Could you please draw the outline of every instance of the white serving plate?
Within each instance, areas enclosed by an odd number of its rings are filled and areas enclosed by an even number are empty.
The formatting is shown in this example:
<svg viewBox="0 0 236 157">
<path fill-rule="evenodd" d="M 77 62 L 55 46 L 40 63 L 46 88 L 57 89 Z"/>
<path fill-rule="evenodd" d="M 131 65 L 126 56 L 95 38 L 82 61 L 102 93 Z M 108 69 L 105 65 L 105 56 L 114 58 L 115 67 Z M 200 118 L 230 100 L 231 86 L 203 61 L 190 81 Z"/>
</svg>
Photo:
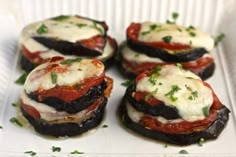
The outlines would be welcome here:
<svg viewBox="0 0 236 157">
<path fill-rule="evenodd" d="M 235 88 L 236 71 L 232 68 L 235 64 L 235 56 L 233 51 L 236 47 L 234 43 L 236 32 L 234 28 L 236 24 L 236 19 L 232 14 L 236 7 L 234 0 L 148 0 L 144 1 L 140 0 L 102 0 L 98 1 L 94 0 L 13 0 L 1 2 L 3 4 L 0 8 L 0 21 L 5 21 L 0 24 L 0 124 L 4 128 L 0 130 L 0 156 L 29 156 L 23 152 L 30 150 L 37 152 L 37 156 L 43 156 L 47 157 L 56 156 L 74 156 L 69 153 L 76 149 L 85 153 L 77 156 L 92 157 L 153 157 L 186 156 L 178 153 L 182 149 L 189 151 L 188 156 L 236 156 L 236 120 Z M 217 140 L 204 143 L 202 147 L 196 144 L 184 147 L 169 145 L 165 148 L 163 143 L 141 137 L 122 127 L 116 114 L 117 108 L 126 88 L 120 85 L 125 80 L 114 66 L 107 71 L 107 75 L 112 77 L 115 83 L 112 94 L 107 105 L 106 114 L 103 123 L 109 126 L 106 128 L 98 127 L 97 129 L 78 137 L 61 139 L 54 139 L 41 136 L 29 128 L 21 128 L 9 122 L 9 118 L 17 116 L 16 108 L 10 105 L 18 100 L 22 87 L 13 83 L 21 73 L 18 63 L 19 55 L 17 48 L 17 44 L 20 31 L 24 25 L 30 22 L 57 15 L 64 14 L 78 14 L 106 21 L 110 28 L 109 33 L 113 36 L 120 42 L 125 39 L 125 28 L 133 21 L 141 21 L 152 20 L 164 22 L 169 17 L 174 10 L 181 15 L 177 22 L 186 26 L 193 25 L 199 27 L 215 36 L 220 31 L 226 32 L 226 39 L 211 53 L 214 55 L 216 63 L 216 70 L 214 76 L 207 80 L 211 85 L 220 99 L 231 111 L 230 118 L 227 126 Z M 50 150 L 52 146 L 57 146 L 62 148 L 61 153 L 54 153 Z"/>
</svg>

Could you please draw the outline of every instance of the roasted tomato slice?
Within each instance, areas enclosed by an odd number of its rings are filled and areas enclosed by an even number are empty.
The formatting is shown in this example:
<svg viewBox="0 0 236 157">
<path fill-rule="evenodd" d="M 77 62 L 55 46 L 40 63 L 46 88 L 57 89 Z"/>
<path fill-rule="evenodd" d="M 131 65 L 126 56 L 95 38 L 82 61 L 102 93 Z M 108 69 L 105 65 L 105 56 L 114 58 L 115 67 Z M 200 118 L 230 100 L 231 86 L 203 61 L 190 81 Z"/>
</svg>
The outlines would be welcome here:
<svg viewBox="0 0 236 157">
<path fill-rule="evenodd" d="M 26 112 L 32 117 L 35 119 L 39 120 L 41 117 L 40 112 L 39 114 L 38 110 L 33 107 L 29 105 L 25 104 L 22 102 L 22 107 L 24 110 Z"/>
<path fill-rule="evenodd" d="M 90 88 L 99 84 L 103 81 L 104 77 L 104 75 L 103 75 L 98 78 L 88 78 L 83 81 L 83 83 L 79 83 L 73 86 L 57 86 L 48 90 L 39 90 L 35 93 L 38 95 L 38 100 L 42 101 L 44 99 L 47 97 L 54 97 L 62 100 L 66 102 L 69 102 L 79 98 L 85 94 Z"/>
<path fill-rule="evenodd" d="M 99 51 L 102 55 L 103 51 L 106 41 L 103 36 L 97 35 L 98 36 L 91 37 L 91 38 L 78 41 L 78 43 L 79 43 L 88 48 L 93 49 Z M 88 56 L 90 55 L 88 54 L 87 54 Z"/>
<path fill-rule="evenodd" d="M 153 130 L 157 130 L 163 132 L 173 134 L 185 134 L 204 130 L 210 126 L 217 118 L 217 111 L 213 109 L 212 109 L 209 116 L 202 120 L 193 121 L 193 122 L 184 121 L 172 123 L 173 122 L 163 123 L 159 122 L 158 120 L 153 117 L 149 116 L 143 116 L 139 122 L 142 125 L 147 128 L 149 128 Z"/>
<path fill-rule="evenodd" d="M 21 49 L 23 56 L 24 54 L 24 58 L 25 57 L 31 62 L 35 64 L 40 64 L 45 62 L 48 60 L 43 60 L 45 59 L 41 58 L 40 54 L 43 53 L 39 51 L 37 52 L 30 52 L 23 44 L 22 47 L 22 51 Z"/>
<path fill-rule="evenodd" d="M 150 95 L 146 92 L 135 92 L 134 94 L 134 98 L 135 98 L 137 102 L 138 100 L 138 102 L 142 100 L 146 102 L 151 106 L 156 106 L 160 104 L 164 104 L 163 102 L 157 99 L 156 99 L 151 95 Z"/>
<path fill-rule="evenodd" d="M 192 48 L 188 45 L 179 43 L 167 43 L 163 41 L 164 42 L 160 41 L 162 42 L 143 42 L 144 43 L 147 45 L 152 46 L 158 48 L 172 50 L 184 50 Z M 140 42 L 142 41 L 138 41 L 138 37 L 140 32 L 141 26 L 141 24 L 139 23 L 133 23 L 127 28 L 127 32 L 126 32 L 128 37 L 134 41 L 139 42 Z"/>
</svg>

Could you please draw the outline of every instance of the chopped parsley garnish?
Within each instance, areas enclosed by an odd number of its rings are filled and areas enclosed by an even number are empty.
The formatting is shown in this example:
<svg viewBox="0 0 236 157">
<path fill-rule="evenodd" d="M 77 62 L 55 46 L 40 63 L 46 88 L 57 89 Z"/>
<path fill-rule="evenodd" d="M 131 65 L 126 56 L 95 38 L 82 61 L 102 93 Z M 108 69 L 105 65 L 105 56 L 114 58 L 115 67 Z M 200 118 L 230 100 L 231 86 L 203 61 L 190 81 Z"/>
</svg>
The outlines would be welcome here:
<svg viewBox="0 0 236 157">
<path fill-rule="evenodd" d="M 73 152 L 70 152 L 70 154 L 85 154 L 82 152 L 77 151 L 79 150 L 74 150 Z"/>
<path fill-rule="evenodd" d="M 189 44 L 190 45 L 192 45 L 192 41 L 190 39 Z"/>
<path fill-rule="evenodd" d="M 155 89 L 155 90 L 145 96 L 145 100 L 148 100 L 150 97 L 158 92 L 158 88 Z"/>
<path fill-rule="evenodd" d="M 21 75 L 15 82 L 16 84 L 23 85 L 25 82 L 28 75 L 28 73 L 25 73 Z"/>
<path fill-rule="evenodd" d="M 172 39 L 172 36 L 166 36 L 162 38 L 163 41 L 167 43 L 170 43 Z"/>
<path fill-rule="evenodd" d="M 217 35 L 214 41 L 215 46 L 216 46 L 225 38 L 225 34 L 223 33 L 219 33 L 221 34 Z"/>
<path fill-rule="evenodd" d="M 50 19 L 57 21 L 62 21 L 67 19 L 71 17 L 70 16 L 63 15 L 59 16 L 58 16 Z"/>
<path fill-rule="evenodd" d="M 156 85 L 156 82 L 155 75 L 152 74 L 148 79 L 148 80 L 152 85 Z"/>
<path fill-rule="evenodd" d="M 41 24 L 41 25 L 37 30 L 38 35 L 39 34 L 43 34 L 48 32 L 48 28 L 45 24 Z"/>
<path fill-rule="evenodd" d="M 195 29 L 194 27 L 190 25 L 187 29 L 186 27 L 186 31 L 196 30 Z"/>
<path fill-rule="evenodd" d="M 173 12 L 172 15 L 172 17 L 175 21 L 179 16 L 179 14 L 177 12 Z"/>
<path fill-rule="evenodd" d="M 167 148 L 168 146 L 168 144 L 165 144 L 164 147 Z"/>
<path fill-rule="evenodd" d="M 181 150 L 180 149 L 179 154 L 187 154 L 189 153 L 185 150 Z"/>
<path fill-rule="evenodd" d="M 12 106 L 15 107 L 18 105 L 16 103 L 12 103 Z"/>
<path fill-rule="evenodd" d="M 139 57 L 140 54 L 136 53 L 134 56 L 135 58 Z"/>
<path fill-rule="evenodd" d="M 198 92 L 197 91 L 193 91 L 192 93 L 191 91 L 191 95 L 192 95 L 194 99 L 198 97 Z"/>
<path fill-rule="evenodd" d="M 207 116 L 205 117 L 209 116 L 210 107 L 208 106 L 203 107 L 202 109 L 204 116 Z"/>
<path fill-rule="evenodd" d="M 200 147 L 201 146 L 202 146 L 205 141 L 205 139 L 204 138 L 200 138 L 198 143 Z"/>
<path fill-rule="evenodd" d="M 121 85 L 127 87 L 133 84 L 134 82 L 134 80 L 126 80 L 125 82 L 121 83 Z"/>
<path fill-rule="evenodd" d="M 29 154 L 31 156 L 35 156 L 37 153 L 33 151 L 25 151 L 24 154 Z"/>
<path fill-rule="evenodd" d="M 157 66 L 153 69 L 153 73 L 160 75 L 159 72 L 161 71 L 162 67 L 159 65 Z"/>
<path fill-rule="evenodd" d="M 176 63 L 176 65 L 178 68 L 183 69 L 183 65 L 179 63 Z"/>
<path fill-rule="evenodd" d="M 150 26 L 150 30 L 155 30 L 156 29 L 158 25 L 154 24 L 153 24 L 151 25 Z"/>
<path fill-rule="evenodd" d="M 97 30 L 102 34 L 103 34 L 103 30 L 99 27 L 98 27 L 96 22 L 94 20 L 93 22 L 93 27 Z"/>
<path fill-rule="evenodd" d="M 81 89 L 81 85 L 80 84 L 76 84 L 74 87 L 77 89 Z"/>
<path fill-rule="evenodd" d="M 79 62 L 83 59 L 81 58 L 77 58 L 73 59 L 68 59 L 61 62 L 59 63 L 65 65 L 66 64 L 70 64 L 75 62 Z"/>
<path fill-rule="evenodd" d="M 75 24 L 80 28 L 87 26 L 87 24 L 79 23 Z"/>
<path fill-rule="evenodd" d="M 53 84 L 56 84 L 57 82 L 57 74 L 54 70 L 52 73 L 51 71 L 51 79 Z"/>
<path fill-rule="evenodd" d="M 193 32 L 189 32 L 189 34 L 191 37 L 195 37 L 196 35 L 197 34 Z"/>
<path fill-rule="evenodd" d="M 178 31 L 181 32 L 182 32 L 182 29 L 181 28 L 177 28 Z"/>
<path fill-rule="evenodd" d="M 10 120 L 10 122 L 15 124 L 21 127 L 23 127 L 23 125 L 16 117 L 12 117 Z"/>
<path fill-rule="evenodd" d="M 184 78 L 191 79 L 195 79 L 191 77 L 186 77 Z"/>
<path fill-rule="evenodd" d="M 52 151 L 55 152 L 60 152 L 61 150 L 61 148 L 60 147 L 52 146 Z"/>
<path fill-rule="evenodd" d="M 151 28 L 147 31 L 141 32 L 142 35 L 146 35 L 150 33 L 152 31 L 153 31 L 158 28 L 161 28 L 161 26 L 162 25 L 153 24 L 148 27 Z M 158 31 L 163 30 L 161 29 Z"/>
<path fill-rule="evenodd" d="M 160 82 L 159 81 L 158 85 L 162 85 L 164 83 Z"/>
<path fill-rule="evenodd" d="M 140 35 L 146 35 L 150 33 L 150 31 L 145 31 L 140 33 L 142 34 Z"/>
<path fill-rule="evenodd" d="M 3 128 L 0 124 L 0 129 L 4 129 Z"/>
<path fill-rule="evenodd" d="M 103 128 L 107 128 L 109 126 L 105 124 L 101 127 Z"/>
<path fill-rule="evenodd" d="M 180 90 L 182 89 L 180 88 L 176 85 L 172 85 L 172 89 L 167 93 L 166 92 L 165 96 L 169 96 L 172 101 L 176 101 L 178 98 L 173 95 Z"/>
<path fill-rule="evenodd" d="M 172 15 L 172 20 L 174 21 L 167 20 L 166 23 L 169 24 L 175 24 L 177 19 L 179 16 L 180 15 L 176 12 L 173 12 Z"/>
</svg>

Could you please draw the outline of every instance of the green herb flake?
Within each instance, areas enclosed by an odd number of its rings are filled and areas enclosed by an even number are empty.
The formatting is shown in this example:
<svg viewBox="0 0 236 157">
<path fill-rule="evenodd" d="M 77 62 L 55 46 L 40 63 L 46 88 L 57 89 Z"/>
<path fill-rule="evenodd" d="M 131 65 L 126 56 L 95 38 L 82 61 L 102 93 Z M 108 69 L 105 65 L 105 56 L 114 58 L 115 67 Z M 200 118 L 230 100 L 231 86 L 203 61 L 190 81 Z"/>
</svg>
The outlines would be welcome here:
<svg viewBox="0 0 236 157">
<path fill-rule="evenodd" d="M 181 28 L 177 28 L 178 31 L 181 32 L 182 32 L 182 29 Z"/>
<path fill-rule="evenodd" d="M 31 156 L 35 156 L 37 153 L 33 151 L 25 151 L 24 154 L 29 154 Z"/>
<path fill-rule="evenodd" d="M 166 20 L 166 23 L 169 24 L 174 24 L 176 23 L 169 20 Z"/>
<path fill-rule="evenodd" d="M 125 82 L 121 83 L 121 85 L 127 87 L 133 84 L 134 84 L 134 80 L 126 80 Z"/>
<path fill-rule="evenodd" d="M 209 115 L 210 107 L 208 106 L 203 107 L 202 109 L 204 116 L 208 117 Z"/>
<path fill-rule="evenodd" d="M 88 24 L 78 23 L 75 25 L 78 26 L 80 28 L 86 27 L 87 25 Z"/>
<path fill-rule="evenodd" d="M 23 127 L 23 125 L 16 117 L 12 117 L 10 120 L 10 122 L 15 124 L 21 127 Z"/>
<path fill-rule="evenodd" d="M 172 15 L 172 17 L 175 21 L 179 16 L 179 14 L 177 12 L 173 12 Z"/>
<path fill-rule="evenodd" d="M 52 146 L 52 152 L 60 152 L 61 150 L 61 148 L 60 147 Z"/>
<path fill-rule="evenodd" d="M 149 98 L 158 92 L 158 88 L 155 89 L 155 90 L 150 93 L 146 95 L 144 99 L 147 101 Z"/>
<path fill-rule="evenodd" d="M 182 89 L 180 88 L 176 85 L 173 85 L 171 86 L 172 88 L 169 92 L 165 94 L 165 96 L 169 96 L 172 101 L 176 101 L 177 99 L 178 98 L 173 95 L 180 90 Z"/>
<path fill-rule="evenodd" d="M 21 75 L 15 82 L 16 84 L 23 85 L 25 82 L 28 75 L 28 73 L 25 73 Z"/>
<path fill-rule="evenodd" d="M 139 54 L 137 52 L 134 56 L 135 58 L 139 57 Z"/>
<path fill-rule="evenodd" d="M 17 107 L 18 106 L 17 103 L 13 103 L 11 104 L 13 107 Z"/>
<path fill-rule="evenodd" d="M 185 150 L 181 150 L 180 149 L 179 154 L 190 154 Z"/>
<path fill-rule="evenodd" d="M 0 124 L 0 129 L 4 129 L 3 128 Z"/>
<path fill-rule="evenodd" d="M 67 19 L 71 17 L 69 16 L 63 15 L 59 15 L 61 16 L 58 16 L 50 19 L 57 21 L 62 21 Z"/>
<path fill-rule="evenodd" d="M 197 34 L 193 32 L 189 32 L 189 34 L 191 37 L 195 37 L 196 35 Z"/>
<path fill-rule="evenodd" d="M 140 33 L 142 34 L 140 35 L 146 35 L 150 33 L 150 31 L 145 31 Z"/>
<path fill-rule="evenodd" d="M 179 63 L 176 63 L 176 65 L 178 68 L 183 69 L 183 65 Z"/>
<path fill-rule="evenodd" d="M 193 100 L 193 97 L 191 96 L 188 97 L 189 100 Z"/>
<path fill-rule="evenodd" d="M 195 79 L 192 77 L 186 77 L 184 78 L 191 79 Z"/>
<path fill-rule="evenodd" d="M 190 45 L 192 45 L 192 41 L 190 39 L 189 44 Z"/>
<path fill-rule="evenodd" d="M 167 148 L 168 146 L 168 144 L 166 144 L 165 143 L 164 148 Z"/>
<path fill-rule="evenodd" d="M 76 58 L 74 59 L 68 59 L 61 62 L 59 63 L 63 65 L 70 64 L 75 62 L 79 62 L 83 59 L 81 58 Z"/>
<path fill-rule="evenodd" d="M 198 146 L 203 146 L 203 144 L 205 141 L 205 139 L 204 138 L 200 138 L 198 144 L 200 145 Z"/>
<path fill-rule="evenodd" d="M 191 92 L 191 93 L 194 98 L 194 99 L 198 97 L 198 92 L 196 91 L 195 91 Z"/>
<path fill-rule="evenodd" d="M 152 74 L 148 79 L 148 80 L 152 85 L 156 85 L 156 82 L 155 75 Z"/>
<path fill-rule="evenodd" d="M 56 84 L 57 82 L 57 74 L 54 70 L 52 73 L 51 71 L 51 79 L 53 84 Z"/>
<path fill-rule="evenodd" d="M 103 127 L 101 128 L 107 128 L 109 126 L 105 124 L 101 126 Z"/>
<path fill-rule="evenodd" d="M 191 31 L 196 29 L 194 27 L 190 25 L 187 29 L 186 27 L 186 31 Z"/>
<path fill-rule="evenodd" d="M 38 34 L 41 34 L 48 33 L 48 28 L 45 24 L 41 24 L 39 28 L 36 30 Z"/>
<path fill-rule="evenodd" d="M 96 22 L 94 20 L 93 23 L 93 28 L 94 28 L 100 32 L 102 34 L 103 34 L 103 30 L 99 27 L 98 27 Z"/>
<path fill-rule="evenodd" d="M 172 36 L 166 36 L 162 38 L 163 41 L 167 43 L 170 43 L 172 39 Z"/>
<path fill-rule="evenodd" d="M 77 151 L 79 150 L 74 150 L 73 152 L 70 152 L 70 154 L 85 154 L 82 152 Z"/>
<path fill-rule="evenodd" d="M 160 75 L 159 72 L 161 71 L 162 67 L 159 65 L 157 66 L 153 69 L 153 73 Z"/>
<path fill-rule="evenodd" d="M 214 43 L 216 47 L 225 37 L 225 34 L 224 33 L 220 33 L 219 36 L 218 34 L 214 40 Z"/>
<path fill-rule="evenodd" d="M 81 89 L 81 85 L 80 84 L 76 84 L 74 87 L 77 89 Z"/>
<path fill-rule="evenodd" d="M 162 85 L 164 83 L 160 82 L 159 81 L 158 85 Z"/>
<path fill-rule="evenodd" d="M 150 29 L 153 30 L 155 30 L 158 26 L 156 24 L 152 24 L 151 26 L 150 24 Z"/>
</svg>

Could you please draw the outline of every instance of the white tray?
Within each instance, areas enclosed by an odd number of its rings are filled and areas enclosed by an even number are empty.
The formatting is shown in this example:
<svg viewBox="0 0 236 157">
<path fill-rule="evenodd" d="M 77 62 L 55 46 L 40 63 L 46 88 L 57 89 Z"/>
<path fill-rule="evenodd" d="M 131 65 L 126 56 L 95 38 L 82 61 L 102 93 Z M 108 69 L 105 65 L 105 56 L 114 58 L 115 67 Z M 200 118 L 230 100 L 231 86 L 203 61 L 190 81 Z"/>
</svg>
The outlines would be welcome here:
<svg viewBox="0 0 236 157">
<path fill-rule="evenodd" d="M 185 156 L 177 153 L 184 149 L 189 152 L 188 156 L 236 156 L 236 119 L 235 88 L 236 71 L 231 67 L 235 67 L 236 54 L 234 55 L 236 36 L 235 26 L 236 22 L 236 17 L 232 16 L 236 7 L 234 0 L 132 0 L 39 0 L 13 0 L 9 1 L 4 1 L 4 5 L 0 7 L 0 18 L 1 22 L 0 29 L 0 124 L 4 128 L 0 130 L 0 156 L 30 156 L 23 153 L 29 150 L 37 152 L 37 156 L 43 156 L 47 157 L 56 156 L 73 156 L 69 153 L 76 149 L 85 153 L 77 156 L 92 157 L 154 157 Z M 214 76 L 207 80 L 211 85 L 221 100 L 231 111 L 230 118 L 227 126 L 217 140 L 204 143 L 202 147 L 196 144 L 189 146 L 182 147 L 169 145 L 166 149 L 163 143 L 140 137 L 125 129 L 121 126 L 116 115 L 116 110 L 126 88 L 120 85 L 124 80 L 115 67 L 108 70 L 107 75 L 113 77 L 115 82 L 112 94 L 107 105 L 105 120 L 101 123 L 109 126 L 105 128 L 98 127 L 96 131 L 92 131 L 82 136 L 73 138 L 59 139 L 46 138 L 34 132 L 33 129 L 18 127 L 9 122 L 10 117 L 15 117 L 17 113 L 15 108 L 10 105 L 17 101 L 22 87 L 14 84 L 14 80 L 21 74 L 18 63 L 19 54 L 17 51 L 18 36 L 21 29 L 27 23 L 45 18 L 62 14 L 77 14 L 106 21 L 110 27 L 109 34 L 113 35 L 119 42 L 125 39 L 125 28 L 133 21 L 139 21 L 152 20 L 164 22 L 170 17 L 173 11 L 179 12 L 180 16 L 177 22 L 186 26 L 191 25 L 199 27 L 213 35 L 217 34 L 222 30 L 226 35 L 224 42 L 217 47 L 212 53 L 214 55 L 216 63 L 216 70 Z M 59 153 L 54 153 L 50 150 L 52 146 L 59 146 L 63 150 Z"/>
</svg>

